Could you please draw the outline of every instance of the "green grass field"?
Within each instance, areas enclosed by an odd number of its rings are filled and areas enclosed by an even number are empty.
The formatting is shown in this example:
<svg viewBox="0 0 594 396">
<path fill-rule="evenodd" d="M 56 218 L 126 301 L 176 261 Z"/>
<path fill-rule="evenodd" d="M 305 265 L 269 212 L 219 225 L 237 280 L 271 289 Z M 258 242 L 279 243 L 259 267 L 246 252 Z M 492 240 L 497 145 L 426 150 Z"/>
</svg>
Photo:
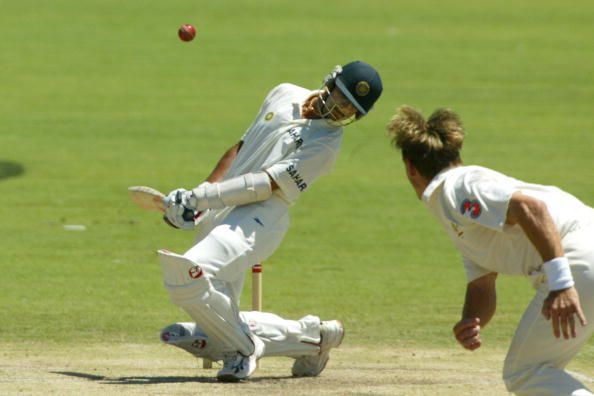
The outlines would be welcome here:
<svg viewBox="0 0 594 396">
<path fill-rule="evenodd" d="M 264 309 L 292 319 L 311 313 L 326 318 L 341 318 L 348 328 L 348 345 L 442 348 L 458 350 L 449 330 L 459 317 L 466 281 L 457 253 L 408 185 L 398 153 L 390 147 L 383 129 L 397 106 L 408 103 L 428 113 L 438 107 L 451 107 L 462 115 L 468 134 L 463 155 L 467 164 L 481 164 L 529 181 L 558 185 L 594 206 L 593 162 L 594 120 L 592 116 L 594 53 L 594 3 L 584 0 L 563 4 L 553 0 L 476 2 L 460 1 L 401 2 L 392 0 L 346 1 L 202 1 L 25 0 L 2 2 L 0 18 L 0 193 L 2 200 L 0 235 L 0 333 L 4 343 L 32 342 L 66 344 L 132 343 L 155 344 L 161 326 L 188 318 L 170 302 L 163 287 L 155 251 L 161 247 L 181 252 L 191 246 L 192 234 L 168 228 L 158 217 L 132 206 L 125 189 L 130 185 L 150 185 L 163 190 L 194 186 L 208 174 L 223 151 L 236 142 L 252 120 L 269 88 L 286 81 L 316 89 L 332 66 L 360 58 L 378 67 L 384 81 L 384 94 L 370 115 L 347 129 L 344 146 L 334 172 L 321 180 L 292 208 L 292 227 L 281 247 L 264 266 Z M 504 277 L 500 280 L 498 313 L 484 334 L 485 347 L 505 348 L 532 291 L 526 280 Z M 191 44 L 178 41 L 175 31 L 181 23 L 195 23 L 199 34 Z M 594 373 L 594 340 L 578 359 Z M 64 225 L 86 225 L 86 231 L 66 231 Z M 249 308 L 249 281 L 243 303 Z"/>
</svg>

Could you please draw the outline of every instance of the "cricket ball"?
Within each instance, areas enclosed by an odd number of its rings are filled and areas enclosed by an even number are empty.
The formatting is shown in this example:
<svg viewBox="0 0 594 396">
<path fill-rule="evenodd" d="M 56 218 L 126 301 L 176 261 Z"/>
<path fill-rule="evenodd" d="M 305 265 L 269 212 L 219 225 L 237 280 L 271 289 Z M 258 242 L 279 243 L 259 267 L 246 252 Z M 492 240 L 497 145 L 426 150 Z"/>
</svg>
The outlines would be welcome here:
<svg viewBox="0 0 594 396">
<path fill-rule="evenodd" d="M 188 42 L 193 40 L 196 34 L 196 30 L 194 26 L 190 24 L 184 24 L 180 26 L 178 30 L 178 34 L 179 38 L 183 41 Z"/>
</svg>

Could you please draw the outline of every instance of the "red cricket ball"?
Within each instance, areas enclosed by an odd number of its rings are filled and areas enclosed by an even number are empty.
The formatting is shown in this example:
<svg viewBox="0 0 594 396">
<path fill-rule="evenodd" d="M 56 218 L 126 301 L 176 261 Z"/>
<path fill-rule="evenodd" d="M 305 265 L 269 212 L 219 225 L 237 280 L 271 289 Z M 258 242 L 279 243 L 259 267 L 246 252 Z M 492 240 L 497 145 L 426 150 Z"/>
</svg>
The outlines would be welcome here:
<svg viewBox="0 0 594 396">
<path fill-rule="evenodd" d="M 196 30 L 194 26 L 190 24 L 182 24 L 178 30 L 178 34 L 179 38 L 183 41 L 188 42 L 193 40 L 196 34 Z"/>
</svg>

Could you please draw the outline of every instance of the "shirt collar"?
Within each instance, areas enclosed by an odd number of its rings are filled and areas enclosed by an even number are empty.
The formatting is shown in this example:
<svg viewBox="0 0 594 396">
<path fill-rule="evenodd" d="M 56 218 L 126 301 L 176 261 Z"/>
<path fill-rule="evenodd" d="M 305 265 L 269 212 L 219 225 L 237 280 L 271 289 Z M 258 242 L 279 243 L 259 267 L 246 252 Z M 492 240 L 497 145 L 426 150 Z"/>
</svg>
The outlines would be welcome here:
<svg viewBox="0 0 594 396">
<path fill-rule="evenodd" d="M 431 197 L 434 192 L 444 181 L 449 173 L 454 171 L 455 169 L 460 168 L 457 166 L 455 167 L 445 168 L 436 175 L 434 177 L 430 182 L 423 192 L 422 197 L 423 202 L 428 203 Z"/>
</svg>

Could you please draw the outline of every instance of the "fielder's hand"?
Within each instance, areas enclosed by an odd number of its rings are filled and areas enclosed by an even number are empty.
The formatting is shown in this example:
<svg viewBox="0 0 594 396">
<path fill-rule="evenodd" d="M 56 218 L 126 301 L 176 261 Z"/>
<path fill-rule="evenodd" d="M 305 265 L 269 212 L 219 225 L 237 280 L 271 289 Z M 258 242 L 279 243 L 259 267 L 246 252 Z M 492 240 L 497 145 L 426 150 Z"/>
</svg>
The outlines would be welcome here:
<svg viewBox="0 0 594 396">
<path fill-rule="evenodd" d="M 562 331 L 564 339 L 569 339 L 570 333 L 572 338 L 576 337 L 575 321 L 574 314 L 577 316 L 582 326 L 586 326 L 587 322 L 581 308 L 578 292 L 574 287 L 561 290 L 551 291 L 543 303 L 542 313 L 545 318 L 552 321 L 553 332 L 556 338 L 559 338 Z"/>
<path fill-rule="evenodd" d="M 453 331 L 455 337 L 460 344 L 466 349 L 472 351 L 480 347 L 482 343 L 480 336 L 480 318 L 466 318 L 461 320 L 454 326 Z"/>
<path fill-rule="evenodd" d="M 186 196 L 188 192 L 184 189 L 175 189 L 164 198 L 164 203 L 166 210 L 163 218 L 166 223 L 175 228 L 190 230 L 195 227 L 195 214 L 194 210 L 188 208 L 184 205 Z"/>
</svg>

